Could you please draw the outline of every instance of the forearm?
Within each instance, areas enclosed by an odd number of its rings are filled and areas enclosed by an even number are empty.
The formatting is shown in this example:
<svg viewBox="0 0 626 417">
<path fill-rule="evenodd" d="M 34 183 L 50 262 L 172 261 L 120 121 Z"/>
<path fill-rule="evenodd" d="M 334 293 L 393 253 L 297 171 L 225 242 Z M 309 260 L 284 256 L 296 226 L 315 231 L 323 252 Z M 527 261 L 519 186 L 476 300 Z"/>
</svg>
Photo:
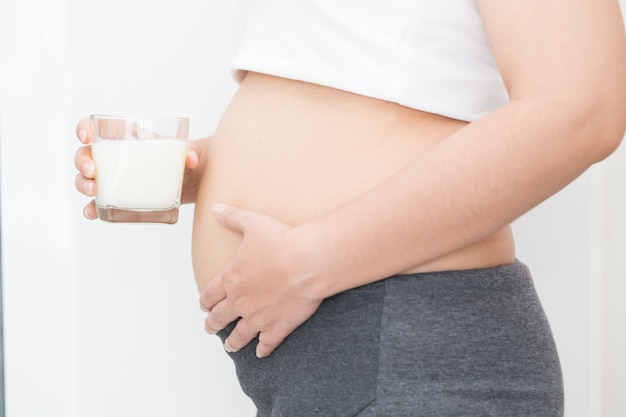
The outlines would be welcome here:
<svg viewBox="0 0 626 417">
<path fill-rule="evenodd" d="M 605 139 L 594 135 L 605 134 L 592 119 L 586 124 L 564 123 L 554 106 L 543 106 L 537 103 L 520 101 L 510 104 L 482 120 L 467 126 L 366 194 L 324 217 L 302 226 L 300 231 L 307 235 L 313 262 L 324 267 L 319 273 L 318 284 L 323 294 L 327 296 L 386 277 L 419 265 L 476 242 L 499 230 L 527 211 L 567 185 L 592 164 L 607 155 L 619 143 L 615 137 Z"/>
<path fill-rule="evenodd" d="M 626 117 L 626 53 L 623 22 L 617 2 L 610 0 L 591 0 L 507 3 L 495 0 L 482 0 L 477 3 L 502 76 L 511 96 L 510 104 L 457 132 L 380 185 L 326 216 L 299 227 L 293 234 L 309 237 L 300 253 L 310 254 L 303 262 L 311 262 L 310 280 L 321 295 L 328 296 L 418 266 L 489 236 L 567 185 L 591 165 L 607 156 L 616 148 L 624 133 Z M 565 5 L 571 13 L 563 15 Z"/>
</svg>

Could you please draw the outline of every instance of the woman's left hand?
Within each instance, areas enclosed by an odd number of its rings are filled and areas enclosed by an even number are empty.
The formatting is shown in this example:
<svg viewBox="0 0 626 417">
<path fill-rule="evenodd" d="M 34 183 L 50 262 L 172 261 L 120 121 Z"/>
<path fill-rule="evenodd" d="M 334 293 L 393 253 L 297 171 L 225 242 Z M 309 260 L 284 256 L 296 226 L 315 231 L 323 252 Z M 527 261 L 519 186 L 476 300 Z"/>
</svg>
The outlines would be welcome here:
<svg viewBox="0 0 626 417">
<path fill-rule="evenodd" d="M 243 235 L 243 240 L 231 262 L 222 272 L 211 280 L 200 296 L 200 306 L 209 313 L 204 323 L 208 333 L 216 333 L 238 318 L 241 318 L 225 342 L 225 350 L 235 352 L 246 346 L 258 335 L 259 341 L 256 351 L 257 357 L 265 357 L 271 354 L 289 334 L 315 313 L 323 299 L 315 293 L 315 275 L 304 270 L 303 254 L 294 228 L 269 216 L 235 207 L 216 204 L 213 208 L 215 215 L 222 225 Z"/>
</svg>

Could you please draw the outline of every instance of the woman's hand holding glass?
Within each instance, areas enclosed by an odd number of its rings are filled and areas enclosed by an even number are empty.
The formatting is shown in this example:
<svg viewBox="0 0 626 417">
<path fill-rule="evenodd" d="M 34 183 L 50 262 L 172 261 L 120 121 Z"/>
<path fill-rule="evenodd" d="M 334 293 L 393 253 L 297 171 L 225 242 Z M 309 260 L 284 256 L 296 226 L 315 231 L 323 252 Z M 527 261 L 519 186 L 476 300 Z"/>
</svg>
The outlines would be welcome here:
<svg viewBox="0 0 626 417">
<path fill-rule="evenodd" d="M 74 160 L 75 165 L 79 172 L 76 177 L 75 184 L 78 191 L 87 196 L 92 197 L 96 196 L 96 169 L 92 155 L 90 145 L 94 139 L 94 132 L 89 117 L 80 120 L 76 128 L 76 134 L 81 143 L 86 146 L 80 147 L 76 152 Z M 186 168 L 183 183 L 181 198 L 182 203 L 192 203 L 196 200 L 199 183 L 204 168 L 206 152 L 210 138 L 205 138 L 189 142 L 189 148 L 186 159 Z M 98 218 L 96 209 L 95 200 L 92 199 L 85 207 L 83 211 L 85 217 L 91 220 Z"/>
</svg>

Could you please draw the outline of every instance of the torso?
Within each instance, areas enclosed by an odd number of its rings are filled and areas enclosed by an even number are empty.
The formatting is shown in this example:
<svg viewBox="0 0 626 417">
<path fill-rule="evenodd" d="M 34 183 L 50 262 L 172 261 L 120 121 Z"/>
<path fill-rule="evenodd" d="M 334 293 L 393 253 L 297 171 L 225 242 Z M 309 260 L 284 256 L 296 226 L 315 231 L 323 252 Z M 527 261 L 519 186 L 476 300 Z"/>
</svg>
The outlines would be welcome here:
<svg viewBox="0 0 626 417">
<path fill-rule="evenodd" d="M 210 210 L 212 204 L 217 201 L 268 214 L 292 225 L 300 224 L 329 212 L 385 179 L 467 123 L 386 102 L 317 85 L 252 73 L 248 73 L 225 113 L 212 139 L 207 163 L 196 204 L 193 237 L 193 262 L 198 288 L 202 290 L 208 281 L 226 266 L 238 246 L 241 237 L 218 224 Z M 507 264 L 514 261 L 514 246 L 510 228 L 508 227 L 478 243 L 422 265 L 417 265 L 408 272 L 476 268 Z"/>
</svg>

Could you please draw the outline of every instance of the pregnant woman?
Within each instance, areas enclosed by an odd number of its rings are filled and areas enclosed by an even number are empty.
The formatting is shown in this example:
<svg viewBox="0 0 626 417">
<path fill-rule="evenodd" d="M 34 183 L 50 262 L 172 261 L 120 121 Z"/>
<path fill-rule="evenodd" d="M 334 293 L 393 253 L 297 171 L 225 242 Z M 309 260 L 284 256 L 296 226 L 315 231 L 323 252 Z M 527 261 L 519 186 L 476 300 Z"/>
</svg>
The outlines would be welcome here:
<svg viewBox="0 0 626 417">
<path fill-rule="evenodd" d="M 559 362 L 551 332 L 526 267 L 516 259 L 510 222 L 558 191 L 617 148 L 626 126 L 626 46 L 623 23 L 617 0 L 442 0 L 438 1 L 372 0 L 242 0 L 245 23 L 241 46 L 231 65 L 239 87 L 212 137 L 194 141 L 188 156 L 183 201 L 196 204 L 193 237 L 193 264 L 208 333 L 218 333 L 235 365 L 241 385 L 257 406 L 259 416 L 555 416 L 563 415 L 562 383 Z M 94 195 L 96 174 L 88 145 L 76 152 L 77 188 L 86 195 Z M 81 121 L 76 132 L 85 145 L 92 139 L 87 121 Z M 93 201 L 84 210 L 88 219 L 96 218 Z"/>
</svg>

